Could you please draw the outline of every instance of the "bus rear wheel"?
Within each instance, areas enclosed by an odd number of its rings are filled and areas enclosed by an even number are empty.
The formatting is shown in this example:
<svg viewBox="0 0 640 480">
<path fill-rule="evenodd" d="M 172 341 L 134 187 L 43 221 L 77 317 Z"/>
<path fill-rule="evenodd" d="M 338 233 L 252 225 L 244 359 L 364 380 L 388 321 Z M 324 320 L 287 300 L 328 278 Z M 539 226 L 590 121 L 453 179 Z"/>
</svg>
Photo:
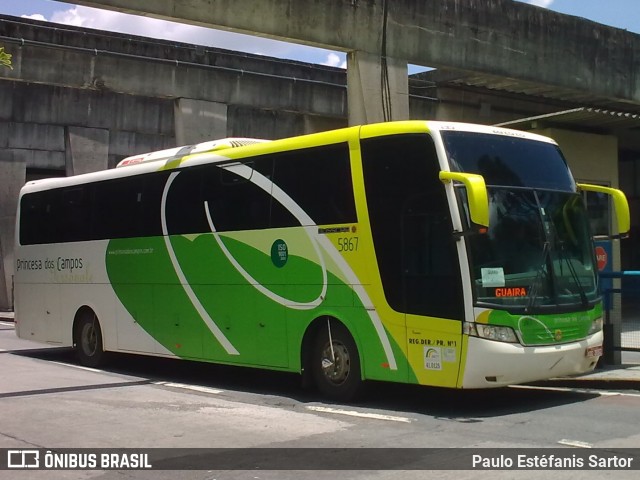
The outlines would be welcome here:
<svg viewBox="0 0 640 480">
<path fill-rule="evenodd" d="M 97 316 L 93 313 L 85 315 L 78 322 L 76 333 L 76 352 L 80 363 L 85 366 L 92 367 L 97 367 L 105 363 L 106 358 L 106 354 L 103 348 L 103 342 L 101 328 Z"/>
<path fill-rule="evenodd" d="M 347 329 L 342 324 L 332 321 L 328 321 L 326 326 L 320 328 L 315 338 L 311 359 L 311 370 L 315 385 L 323 396 L 334 401 L 349 401 L 355 399 L 362 387 L 360 361 L 357 347 L 353 338 Z"/>
</svg>

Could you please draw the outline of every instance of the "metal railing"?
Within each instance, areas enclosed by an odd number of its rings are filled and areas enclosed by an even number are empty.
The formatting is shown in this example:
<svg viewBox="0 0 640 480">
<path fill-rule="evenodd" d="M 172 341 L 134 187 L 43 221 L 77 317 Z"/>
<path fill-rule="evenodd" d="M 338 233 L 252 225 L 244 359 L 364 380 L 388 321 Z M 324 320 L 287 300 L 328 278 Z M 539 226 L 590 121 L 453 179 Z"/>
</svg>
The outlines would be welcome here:
<svg viewBox="0 0 640 480">
<path fill-rule="evenodd" d="M 640 271 L 620 271 L 616 272 L 599 272 L 600 279 L 621 279 L 620 287 L 607 287 L 602 290 L 604 305 L 604 348 L 603 361 L 607 364 L 613 364 L 615 352 L 625 351 L 630 352 L 640 352 Z M 613 294 L 623 295 L 622 301 L 620 329 L 616 331 L 611 316 L 611 312 L 613 308 Z M 633 294 L 633 301 L 625 302 L 624 296 Z"/>
</svg>

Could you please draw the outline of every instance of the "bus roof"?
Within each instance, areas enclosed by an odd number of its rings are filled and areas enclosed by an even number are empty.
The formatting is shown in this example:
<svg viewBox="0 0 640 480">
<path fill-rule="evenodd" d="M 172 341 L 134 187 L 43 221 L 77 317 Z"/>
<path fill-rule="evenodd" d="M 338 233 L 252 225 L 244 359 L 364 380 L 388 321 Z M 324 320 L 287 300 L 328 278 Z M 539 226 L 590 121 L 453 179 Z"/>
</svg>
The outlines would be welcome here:
<svg viewBox="0 0 640 480">
<path fill-rule="evenodd" d="M 136 155 L 127 157 L 117 164 L 116 168 L 152 161 L 169 160 L 175 158 L 180 158 L 191 154 L 211 152 L 227 149 L 267 142 L 270 140 L 248 138 L 225 138 L 192 145 L 178 147 Z"/>
<path fill-rule="evenodd" d="M 301 148 L 307 145 L 334 143 L 356 136 L 361 138 L 408 133 L 420 133 L 448 131 L 462 131 L 514 137 L 555 144 L 554 140 L 544 136 L 507 128 L 466 123 L 416 120 L 407 120 L 363 125 L 276 140 L 269 140 L 249 138 L 228 138 L 130 156 L 119 162 L 116 168 L 73 176 L 29 181 L 23 188 L 22 193 L 66 186 L 76 185 L 114 178 L 124 177 L 134 174 L 151 172 L 160 167 L 154 166 L 155 162 L 163 161 L 163 168 L 175 168 L 183 165 L 182 158 L 198 154 L 199 162 L 216 161 L 215 157 L 221 161 L 228 160 L 227 156 L 234 157 L 228 150 L 244 147 L 252 148 L 250 155 L 265 153 L 281 149 L 286 150 Z M 259 147 L 262 143 L 264 148 Z"/>
<path fill-rule="evenodd" d="M 551 138 L 541 135 L 507 128 L 485 125 L 456 122 L 434 121 L 420 121 L 411 120 L 405 121 L 381 123 L 364 125 L 361 127 L 360 138 L 368 138 L 381 135 L 387 135 L 395 133 L 423 133 L 427 131 L 459 131 L 481 133 L 485 134 L 507 136 L 515 138 L 521 138 L 555 144 L 556 142 Z"/>
<path fill-rule="evenodd" d="M 520 138 L 555 144 L 557 143 L 551 138 L 542 135 L 519 130 L 518 130 L 495 126 L 453 122 L 433 121 L 428 121 L 427 124 L 431 130 L 448 131 L 461 131 L 482 133 L 486 134 L 490 134 Z"/>
</svg>

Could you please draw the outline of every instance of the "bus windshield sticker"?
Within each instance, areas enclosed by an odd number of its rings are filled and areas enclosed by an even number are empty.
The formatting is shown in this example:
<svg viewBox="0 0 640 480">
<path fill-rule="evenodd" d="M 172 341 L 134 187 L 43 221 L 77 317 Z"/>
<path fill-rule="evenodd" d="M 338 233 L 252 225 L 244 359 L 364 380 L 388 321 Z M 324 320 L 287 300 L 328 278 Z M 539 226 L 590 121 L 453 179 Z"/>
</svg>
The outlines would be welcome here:
<svg viewBox="0 0 640 480">
<path fill-rule="evenodd" d="M 504 271 L 502 267 L 496 268 L 481 268 L 482 286 L 485 287 L 505 287 L 505 282 Z"/>
<path fill-rule="evenodd" d="M 441 353 L 440 347 L 424 347 L 424 368 L 427 370 L 442 370 Z"/>
</svg>

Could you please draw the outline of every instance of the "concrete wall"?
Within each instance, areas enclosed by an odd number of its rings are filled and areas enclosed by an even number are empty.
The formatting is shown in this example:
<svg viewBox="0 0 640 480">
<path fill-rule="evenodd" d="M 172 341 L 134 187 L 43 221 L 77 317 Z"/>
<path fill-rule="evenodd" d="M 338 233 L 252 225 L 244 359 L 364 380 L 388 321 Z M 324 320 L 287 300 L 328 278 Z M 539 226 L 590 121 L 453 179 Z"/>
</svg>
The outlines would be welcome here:
<svg viewBox="0 0 640 480">
<path fill-rule="evenodd" d="M 432 90 L 432 94 L 438 97 L 438 105 L 435 118 L 439 120 L 456 121 L 485 124 L 496 124 L 511 120 L 553 112 L 570 108 L 558 102 L 554 102 L 547 99 L 543 102 L 539 98 L 516 95 L 510 95 L 503 92 L 497 92 L 486 89 L 472 89 L 461 87 L 456 88 L 438 83 Z"/>
<path fill-rule="evenodd" d="M 0 149 L 0 309 L 6 309 L 12 306 L 14 264 L 13 260 L 15 228 L 15 215 L 19 191 L 25 180 L 25 161 L 18 152 L 9 151 Z"/>
<path fill-rule="evenodd" d="M 273 139 L 347 126 L 346 74 L 344 70 L 233 52 L 72 27 L 53 28 L 51 24 L 0 15 L 0 36 L 7 38 L 1 43 L 13 57 L 13 70 L 0 67 L 0 260 L 0 310 L 12 307 L 13 239 L 17 194 L 26 179 L 77 174 L 113 167 L 123 158 L 134 154 L 232 136 Z"/>
<path fill-rule="evenodd" d="M 615 135 L 603 135 L 553 128 L 547 128 L 536 132 L 552 138 L 560 145 L 575 178 L 585 183 L 601 182 L 617 188 L 619 184 L 618 169 L 618 142 Z"/>
<path fill-rule="evenodd" d="M 172 99 L 181 98 L 268 109 L 279 109 L 325 116 L 347 116 L 345 71 L 341 69 L 310 65 L 299 62 L 288 62 L 255 55 L 246 55 L 224 50 L 89 30 L 70 27 L 55 29 L 39 22 L 25 20 L 11 21 L 0 15 L 0 35 L 11 37 L 14 41 L 4 42 L 5 50 L 13 55 L 14 70 L 0 69 L 0 78 L 68 87 L 85 91 L 127 94 L 133 101 L 137 98 Z M 145 119 L 144 124 L 152 123 L 151 119 Z"/>
</svg>

